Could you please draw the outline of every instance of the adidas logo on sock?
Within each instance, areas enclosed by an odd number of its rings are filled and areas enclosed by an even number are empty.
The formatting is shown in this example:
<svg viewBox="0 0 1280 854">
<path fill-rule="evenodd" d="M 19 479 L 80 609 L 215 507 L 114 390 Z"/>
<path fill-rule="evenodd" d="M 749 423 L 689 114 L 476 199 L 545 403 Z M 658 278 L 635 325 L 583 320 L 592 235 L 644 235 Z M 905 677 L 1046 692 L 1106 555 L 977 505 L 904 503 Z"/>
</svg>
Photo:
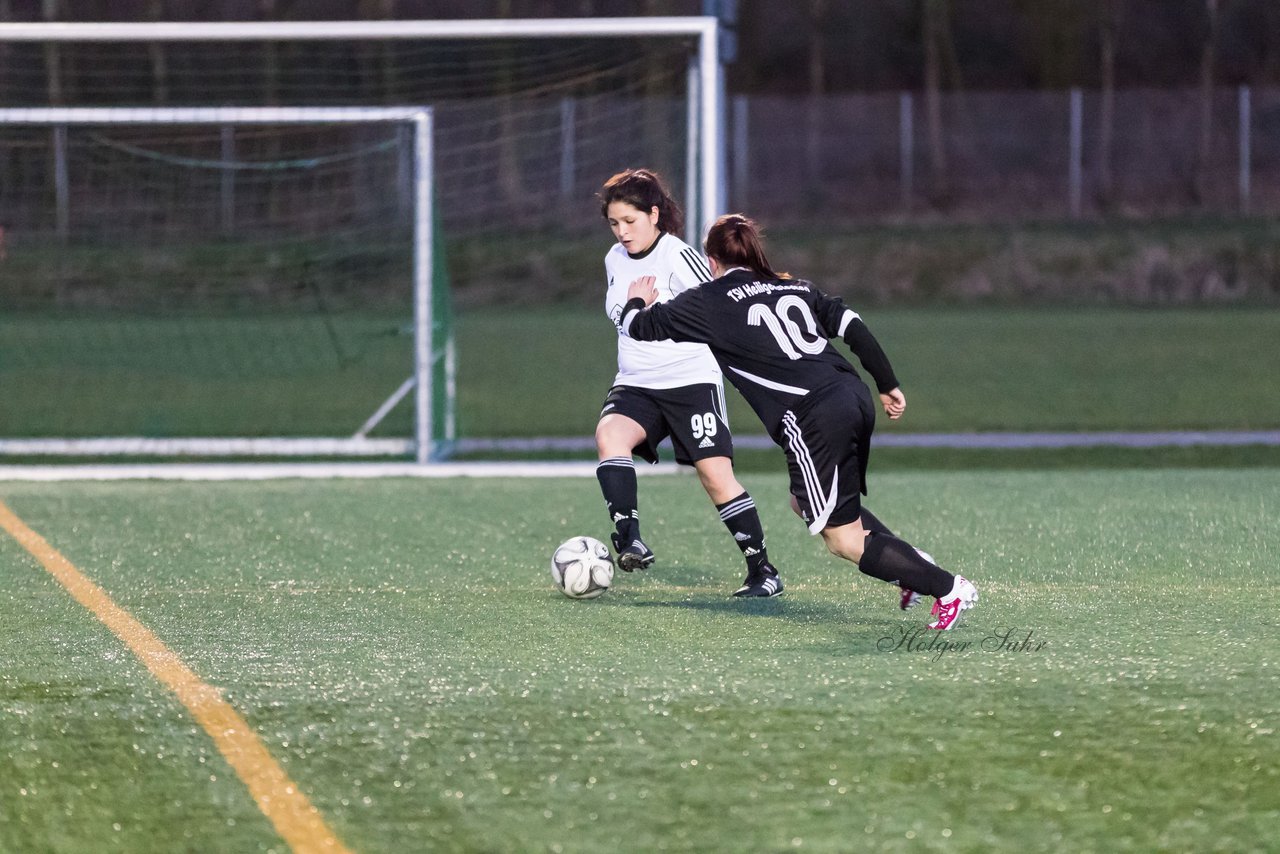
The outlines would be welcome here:
<svg viewBox="0 0 1280 854">
<path fill-rule="evenodd" d="M 629 518 L 627 514 L 619 512 L 613 514 L 612 521 L 616 523 L 622 520 Z"/>
<path fill-rule="evenodd" d="M 697 447 L 702 448 L 714 447 L 714 443 L 710 437 L 704 437 Z"/>
<path fill-rule="evenodd" d="M 744 557 L 751 557 L 759 554 L 761 551 L 752 547 L 749 547 L 742 552 Z"/>
</svg>

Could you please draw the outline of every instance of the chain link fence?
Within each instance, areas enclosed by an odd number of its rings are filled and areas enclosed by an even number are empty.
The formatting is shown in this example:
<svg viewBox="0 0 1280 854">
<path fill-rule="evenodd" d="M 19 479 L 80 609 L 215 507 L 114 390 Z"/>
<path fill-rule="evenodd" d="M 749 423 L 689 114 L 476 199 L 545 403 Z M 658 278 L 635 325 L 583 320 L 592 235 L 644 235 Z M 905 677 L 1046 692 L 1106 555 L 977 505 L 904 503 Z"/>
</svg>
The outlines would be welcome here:
<svg viewBox="0 0 1280 854">
<path fill-rule="evenodd" d="M 1196 215 L 1274 215 L 1280 212 L 1280 89 L 1224 89 L 1215 90 L 1208 104 L 1198 90 L 1139 89 L 1117 92 L 1110 107 L 1099 92 L 944 92 L 933 109 L 921 93 L 852 94 L 802 98 L 738 96 L 731 99 L 727 132 L 730 205 L 775 223 L 800 224 L 830 220 L 873 221 L 1011 221 L 1118 215 L 1139 219 Z"/>
</svg>

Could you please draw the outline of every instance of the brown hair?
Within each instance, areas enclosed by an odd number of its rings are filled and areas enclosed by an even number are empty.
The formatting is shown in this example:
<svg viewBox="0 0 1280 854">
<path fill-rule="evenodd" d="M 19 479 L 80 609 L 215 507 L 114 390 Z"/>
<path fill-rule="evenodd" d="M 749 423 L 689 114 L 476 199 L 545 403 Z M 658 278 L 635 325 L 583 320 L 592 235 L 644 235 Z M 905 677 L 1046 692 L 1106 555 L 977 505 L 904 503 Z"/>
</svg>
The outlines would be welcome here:
<svg viewBox="0 0 1280 854">
<path fill-rule="evenodd" d="M 657 227 L 662 232 L 679 234 L 683 229 L 683 212 L 667 190 L 658 174 L 648 169 L 628 169 L 614 175 L 606 181 L 598 195 L 601 200 L 601 215 L 607 218 L 609 205 L 614 202 L 623 202 L 647 214 L 656 207 L 659 213 Z"/>
<path fill-rule="evenodd" d="M 775 279 L 791 278 L 788 273 L 777 273 L 773 271 L 764 252 L 761 227 L 744 215 L 735 213 L 720 216 L 709 230 L 704 245 L 704 251 L 708 258 L 714 258 L 722 269 L 728 267 L 744 267 L 752 270 L 763 277 Z"/>
</svg>

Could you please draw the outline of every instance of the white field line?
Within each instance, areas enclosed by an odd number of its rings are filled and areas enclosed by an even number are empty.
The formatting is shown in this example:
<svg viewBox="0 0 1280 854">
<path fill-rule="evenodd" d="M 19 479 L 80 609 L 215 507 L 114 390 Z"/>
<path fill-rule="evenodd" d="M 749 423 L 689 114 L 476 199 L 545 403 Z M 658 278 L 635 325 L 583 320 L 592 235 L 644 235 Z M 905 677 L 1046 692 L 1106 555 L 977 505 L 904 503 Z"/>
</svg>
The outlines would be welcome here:
<svg viewBox="0 0 1280 854">
<path fill-rule="evenodd" d="M 872 445 L 879 447 L 990 449 L 1097 447 L 1151 448 L 1156 447 L 1280 445 L 1280 430 L 1257 431 L 1164 431 L 1142 432 L 1115 431 L 1079 432 L 1015 432 L 898 434 L 882 431 L 873 436 Z M 595 449 L 592 437 L 547 437 L 543 438 L 459 439 L 455 445 L 461 453 L 558 451 L 575 452 Z M 734 435 L 734 446 L 746 449 L 762 449 L 776 447 L 771 439 L 763 435 Z"/>
<path fill-rule="evenodd" d="M 0 481 L 200 480 L 205 481 L 258 480 L 305 478 L 320 479 L 499 477 L 595 477 L 595 461 L 489 461 L 432 463 L 378 462 L 185 463 L 181 462 L 20 465 L 0 465 Z M 1166 431 L 1162 432 L 1089 432 L 878 434 L 873 438 L 874 447 L 980 449 L 1006 450 L 1099 447 L 1138 448 L 1280 445 L 1280 431 Z M 467 454 L 548 452 L 589 453 L 595 448 L 592 437 L 550 437 L 546 438 L 464 439 L 455 442 L 456 451 Z M 736 435 L 734 445 L 742 449 L 771 449 L 777 446 L 765 435 Z M 666 475 L 691 471 L 666 461 L 656 466 L 638 465 L 636 469 L 640 475 Z"/>
</svg>

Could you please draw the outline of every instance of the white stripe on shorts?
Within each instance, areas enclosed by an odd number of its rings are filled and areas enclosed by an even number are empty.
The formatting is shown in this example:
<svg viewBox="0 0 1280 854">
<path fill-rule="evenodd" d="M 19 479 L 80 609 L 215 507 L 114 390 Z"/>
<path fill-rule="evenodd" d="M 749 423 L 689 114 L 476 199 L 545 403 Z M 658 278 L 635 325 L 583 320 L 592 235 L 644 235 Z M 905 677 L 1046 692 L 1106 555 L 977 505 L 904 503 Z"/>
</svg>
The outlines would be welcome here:
<svg viewBox="0 0 1280 854">
<path fill-rule="evenodd" d="M 838 493 L 838 469 L 833 472 L 833 480 L 829 494 L 824 496 L 814 461 L 804 439 L 793 412 L 787 411 L 783 417 L 783 430 L 788 446 L 796 460 L 801 472 L 807 497 L 815 518 L 808 526 L 811 534 L 818 534 L 826 527 L 827 521 L 834 509 L 836 497 Z"/>
</svg>

